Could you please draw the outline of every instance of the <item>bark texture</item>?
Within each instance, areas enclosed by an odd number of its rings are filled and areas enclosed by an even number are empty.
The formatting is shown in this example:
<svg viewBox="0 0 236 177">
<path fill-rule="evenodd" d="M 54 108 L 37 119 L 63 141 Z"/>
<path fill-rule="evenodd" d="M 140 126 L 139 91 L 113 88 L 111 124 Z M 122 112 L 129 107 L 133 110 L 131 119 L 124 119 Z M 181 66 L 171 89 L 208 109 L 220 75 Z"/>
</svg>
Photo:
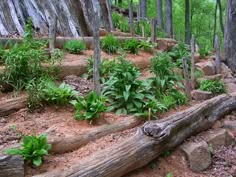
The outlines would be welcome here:
<svg viewBox="0 0 236 177">
<path fill-rule="evenodd" d="M 91 156 L 68 168 L 61 171 L 45 173 L 46 174 L 37 175 L 37 177 L 108 177 L 120 177 L 140 167 L 144 166 L 164 152 L 182 143 L 185 139 L 202 131 L 209 129 L 214 123 L 217 120 L 236 108 L 236 94 L 231 95 L 221 95 L 194 106 L 186 110 L 157 121 L 150 121 L 146 123 L 139 129 L 135 135 L 119 144 L 95 153 Z"/>
<path fill-rule="evenodd" d="M 228 0 L 227 11 L 227 15 L 225 31 L 225 52 L 226 62 L 229 68 L 234 72 L 236 72 L 236 34 L 236 1 L 234 0 Z"/>
<path fill-rule="evenodd" d="M 48 34 L 48 28 L 51 16 L 56 16 L 58 20 L 57 33 L 60 35 L 71 37 L 86 36 L 90 36 L 92 31 L 90 22 L 88 18 L 93 15 L 85 8 L 86 0 L 20 0 L 0 0 L 0 36 L 6 36 L 10 35 L 15 34 L 22 36 L 24 32 L 24 27 L 27 19 L 32 18 L 34 28 L 37 34 L 44 36 Z M 111 11 L 110 2 L 107 0 L 97 1 L 99 0 L 93 0 L 93 6 L 101 12 L 104 26 L 108 31 L 113 30 L 113 25 L 111 19 Z"/>
<path fill-rule="evenodd" d="M 5 116 L 6 116 L 19 110 L 20 109 L 25 108 L 26 106 L 26 102 L 27 98 L 26 96 L 22 96 L 22 97 L 13 98 L 8 100 L 1 101 L 0 104 L 0 117 Z"/>
<path fill-rule="evenodd" d="M 172 17 L 172 0 L 166 0 L 166 31 L 169 36 L 172 37 L 173 33 Z"/>
<path fill-rule="evenodd" d="M 24 177 L 24 161 L 22 157 L 20 156 L 14 156 L 4 155 L 0 155 L 0 177 Z"/>
<path fill-rule="evenodd" d="M 160 29 L 161 27 L 163 30 L 163 15 L 162 4 L 162 0 L 156 0 L 156 8 L 157 14 L 156 12 L 157 16 L 157 23 Z"/>
</svg>

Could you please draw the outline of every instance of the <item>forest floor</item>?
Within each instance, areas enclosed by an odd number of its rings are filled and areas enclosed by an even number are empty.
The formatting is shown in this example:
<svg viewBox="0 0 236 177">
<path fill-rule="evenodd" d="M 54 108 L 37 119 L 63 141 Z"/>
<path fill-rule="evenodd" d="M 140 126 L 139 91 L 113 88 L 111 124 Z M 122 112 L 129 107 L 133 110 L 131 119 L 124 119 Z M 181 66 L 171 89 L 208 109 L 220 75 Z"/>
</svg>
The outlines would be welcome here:
<svg viewBox="0 0 236 177">
<path fill-rule="evenodd" d="M 6 117 L 0 117 L 0 149 L 3 149 L 13 147 L 19 143 L 21 135 L 27 135 L 47 133 L 58 138 L 77 136 L 86 132 L 89 132 L 101 126 L 99 125 L 91 125 L 85 121 L 76 121 L 73 117 L 74 109 L 70 106 L 61 107 L 51 106 L 37 112 L 29 113 L 26 109 L 22 109 L 17 112 Z M 212 165 L 209 169 L 202 173 L 195 173 L 190 170 L 187 159 L 185 157 L 182 151 L 178 148 L 161 156 L 144 167 L 126 175 L 125 177 L 166 177 L 167 173 L 172 173 L 174 177 L 228 177 L 229 172 L 235 170 L 236 164 L 228 168 L 229 161 L 233 161 L 236 162 L 236 146 L 232 146 L 226 149 L 224 147 L 214 154 Z M 26 177 L 54 170 L 66 169 L 87 157 L 100 150 L 108 148 L 127 139 L 136 133 L 138 126 L 121 132 L 111 134 L 91 142 L 77 150 L 62 154 L 53 154 L 45 158 L 42 166 L 38 168 L 26 165 Z M 127 59 L 146 68 L 150 65 L 150 59 L 153 55 L 150 53 L 140 51 L 138 55 L 128 54 Z M 106 113 L 103 115 L 109 124 L 113 124 L 124 120 L 128 116 L 118 116 L 113 113 Z M 164 118 L 175 113 L 186 109 L 200 102 L 193 101 L 188 105 L 178 107 L 158 116 L 160 118 Z M 74 60 L 84 62 L 84 59 L 90 57 L 94 51 L 88 50 L 78 59 L 74 55 L 66 54 L 66 60 L 62 62 L 70 62 Z M 13 92 L 9 94 L 0 94 L 0 100 L 6 100 L 14 96 Z M 151 76 L 147 69 L 142 70 L 141 79 L 145 79 Z M 102 52 L 102 58 L 114 58 L 119 56 L 112 56 Z M 236 120 L 236 114 L 234 115 Z"/>
</svg>

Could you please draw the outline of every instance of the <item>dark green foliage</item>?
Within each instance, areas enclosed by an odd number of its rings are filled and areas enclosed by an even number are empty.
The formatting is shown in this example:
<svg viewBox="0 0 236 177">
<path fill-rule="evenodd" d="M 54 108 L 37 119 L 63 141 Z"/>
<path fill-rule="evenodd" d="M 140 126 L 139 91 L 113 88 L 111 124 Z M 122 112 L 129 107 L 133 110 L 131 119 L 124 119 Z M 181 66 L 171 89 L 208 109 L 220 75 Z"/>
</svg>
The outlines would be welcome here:
<svg viewBox="0 0 236 177">
<path fill-rule="evenodd" d="M 147 51 L 151 51 L 156 45 L 151 43 L 150 39 L 146 40 L 140 40 L 139 42 L 139 46 L 138 47 L 143 50 Z"/>
<path fill-rule="evenodd" d="M 172 61 L 169 55 L 165 53 L 161 53 L 151 59 L 151 67 L 150 71 L 155 74 L 155 77 L 150 78 L 151 84 L 154 91 L 153 90 L 155 96 L 162 95 L 166 95 L 172 89 L 178 88 L 179 87 L 183 87 L 180 81 L 182 79 L 178 74 L 174 73 L 174 68 L 175 66 Z"/>
<path fill-rule="evenodd" d="M 200 87 L 199 89 L 204 91 L 208 91 L 214 94 L 217 94 L 226 93 L 226 90 L 225 85 L 222 81 L 218 80 L 204 80 L 200 82 Z"/>
<path fill-rule="evenodd" d="M 1 42 L 0 45 L 0 62 L 4 62 L 4 56 L 6 52 Z"/>
<path fill-rule="evenodd" d="M 121 30 L 121 32 L 129 32 L 130 30 L 130 28 L 129 23 L 127 18 L 120 14 L 116 12 L 113 12 L 112 15 L 113 25 L 114 23 L 115 28 L 117 28 Z"/>
<path fill-rule="evenodd" d="M 118 49 L 119 51 L 120 45 L 118 39 L 113 35 L 111 34 L 109 34 L 105 36 L 101 41 L 101 46 L 104 51 L 110 54 L 114 54 L 117 53 Z"/>
<path fill-rule="evenodd" d="M 41 78 L 37 80 L 38 81 L 33 80 L 28 84 L 26 88 L 29 96 L 27 100 L 28 107 L 30 111 L 32 111 L 38 108 L 42 108 L 45 102 L 46 105 L 47 104 L 64 105 L 68 104 L 70 100 L 78 95 L 78 92 L 73 90 L 70 86 L 64 83 L 60 84 L 59 87 L 50 79 L 48 78 Z"/>
<path fill-rule="evenodd" d="M 36 166 L 40 166 L 42 164 L 42 160 L 43 156 L 45 156 L 49 155 L 48 152 L 51 148 L 51 144 L 47 144 L 47 138 L 45 134 L 43 134 L 39 136 L 31 135 L 33 136 L 25 136 L 23 137 L 23 141 L 21 145 L 22 147 L 21 149 L 15 148 L 6 150 L 5 153 L 12 155 L 19 155 L 23 156 L 24 160 L 27 160 L 31 162 Z"/>
<path fill-rule="evenodd" d="M 48 74 L 52 71 L 50 67 L 47 69 L 43 69 L 42 63 L 44 62 L 50 65 L 54 64 L 55 61 L 61 59 L 61 55 L 58 55 L 58 51 L 54 57 L 50 59 L 46 51 L 47 46 L 47 42 L 43 41 L 39 41 L 33 40 L 32 27 L 32 23 L 29 22 L 26 27 L 26 34 L 25 32 L 23 43 L 19 44 L 11 45 L 8 51 L 5 52 L 4 57 L 4 65 L 6 69 L 1 77 L 2 83 L 6 83 L 12 85 L 15 89 L 20 90 L 24 89 L 28 82 L 34 79 L 38 79 L 43 75 Z"/>
<path fill-rule="evenodd" d="M 95 118 L 99 118 L 99 114 L 102 112 L 106 111 L 107 109 L 105 105 L 105 103 L 106 99 L 103 97 L 97 95 L 96 92 L 92 91 L 84 98 L 79 96 L 78 95 L 77 99 L 70 102 L 76 109 L 75 116 L 74 114 L 75 119 L 80 120 L 89 120 L 91 123 Z"/>
<path fill-rule="evenodd" d="M 102 60 L 101 61 L 99 70 L 100 74 L 101 82 L 103 83 L 108 80 L 108 76 L 113 70 L 115 66 L 116 68 L 116 60 L 112 60 L 104 59 Z M 92 79 L 93 77 L 93 65 L 94 61 L 93 57 L 89 58 L 88 59 L 88 70 L 86 75 L 85 75 L 87 79 Z"/>
<path fill-rule="evenodd" d="M 205 56 L 209 55 L 209 50 L 206 48 L 200 48 L 199 51 L 199 53 L 201 57 L 205 57 Z"/>
<path fill-rule="evenodd" d="M 129 52 L 134 54 L 138 54 L 138 50 L 140 45 L 138 40 L 134 38 L 130 39 L 132 40 L 126 40 L 123 45 L 123 49 Z"/>
<path fill-rule="evenodd" d="M 143 85 L 142 81 L 136 79 L 140 76 L 140 71 L 129 62 L 124 60 L 123 58 L 118 58 L 118 61 L 116 66 L 113 70 L 113 72 L 109 75 L 110 77 L 108 81 L 104 84 L 104 87 L 103 92 L 104 96 L 108 97 L 109 99 L 111 110 L 116 110 L 116 113 L 119 114 L 123 113 L 124 114 L 132 113 L 136 113 L 141 111 L 145 102 L 145 100 L 144 102 L 145 96 L 142 90 Z"/>
<path fill-rule="evenodd" d="M 71 40 L 71 41 L 66 42 L 64 46 L 64 49 L 70 53 L 75 54 L 79 54 L 84 50 L 86 49 L 86 46 L 84 42 L 82 41 L 75 40 Z"/>
</svg>

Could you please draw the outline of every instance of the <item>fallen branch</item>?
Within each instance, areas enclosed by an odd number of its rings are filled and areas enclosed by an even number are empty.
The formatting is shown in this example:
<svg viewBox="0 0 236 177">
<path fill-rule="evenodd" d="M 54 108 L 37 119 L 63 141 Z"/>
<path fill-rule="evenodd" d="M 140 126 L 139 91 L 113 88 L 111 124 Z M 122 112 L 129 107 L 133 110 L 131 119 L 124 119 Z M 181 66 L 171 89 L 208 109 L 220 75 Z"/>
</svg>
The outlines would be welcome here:
<svg viewBox="0 0 236 177">
<path fill-rule="evenodd" d="M 140 124 L 142 121 L 143 120 L 132 116 L 133 117 L 129 116 L 131 117 L 127 117 L 124 121 L 111 125 L 104 125 L 101 127 L 93 131 L 79 135 L 74 137 L 67 138 L 51 139 L 51 141 L 49 136 L 49 143 L 53 145 L 52 146 L 51 153 L 63 153 L 71 151 L 79 148 L 85 145 L 91 141 L 95 140 L 104 136 L 109 135 L 109 134 L 118 132 L 133 128 Z"/>
<path fill-rule="evenodd" d="M 216 121 L 236 108 L 236 92 L 232 95 L 223 95 L 216 97 L 194 106 L 186 110 L 158 121 L 150 121 L 144 124 L 137 132 L 134 136 L 121 143 L 101 151 L 95 153 L 91 156 L 68 168 L 66 168 L 62 171 L 56 171 L 34 176 L 36 177 L 102 177 L 120 177 L 136 169 L 144 166 L 164 152 L 173 148 L 182 143 L 185 139 L 202 131 L 209 129 L 214 123 Z"/>
</svg>

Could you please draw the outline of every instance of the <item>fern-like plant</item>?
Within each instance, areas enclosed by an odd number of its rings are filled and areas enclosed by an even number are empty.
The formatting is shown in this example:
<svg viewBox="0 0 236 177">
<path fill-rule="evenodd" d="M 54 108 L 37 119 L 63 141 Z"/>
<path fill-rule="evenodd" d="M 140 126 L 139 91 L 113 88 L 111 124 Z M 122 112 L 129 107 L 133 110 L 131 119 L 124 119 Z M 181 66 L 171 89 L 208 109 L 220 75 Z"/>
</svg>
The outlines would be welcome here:
<svg viewBox="0 0 236 177">
<path fill-rule="evenodd" d="M 119 51 L 120 45 L 120 44 L 118 40 L 114 35 L 110 34 L 106 35 L 101 41 L 101 46 L 104 51 L 110 54 L 114 54 L 117 53 L 118 49 Z"/>
<path fill-rule="evenodd" d="M 67 42 L 66 42 L 64 46 L 64 49 L 70 53 L 75 54 L 79 54 L 84 50 L 86 49 L 86 46 L 84 42 L 82 41 L 75 40 L 71 40 Z"/>
</svg>

